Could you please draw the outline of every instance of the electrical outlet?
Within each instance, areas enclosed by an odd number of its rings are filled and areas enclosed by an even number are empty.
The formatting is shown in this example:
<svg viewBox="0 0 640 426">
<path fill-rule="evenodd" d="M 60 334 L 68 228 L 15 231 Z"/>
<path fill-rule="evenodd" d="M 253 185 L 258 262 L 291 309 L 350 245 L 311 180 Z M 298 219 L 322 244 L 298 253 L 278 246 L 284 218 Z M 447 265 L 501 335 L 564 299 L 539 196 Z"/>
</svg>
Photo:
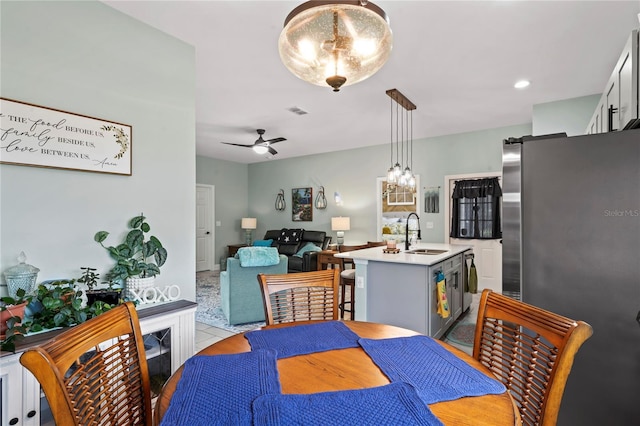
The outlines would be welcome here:
<svg viewBox="0 0 640 426">
<path fill-rule="evenodd" d="M 221 221 L 216 221 L 216 227 L 220 227 L 221 225 Z"/>
<path fill-rule="evenodd" d="M 434 223 L 432 222 L 427 222 L 426 225 L 427 225 L 427 229 L 433 229 L 434 227 Z"/>
<path fill-rule="evenodd" d="M 356 277 L 356 287 L 359 288 L 364 288 L 364 278 L 362 277 Z"/>
</svg>

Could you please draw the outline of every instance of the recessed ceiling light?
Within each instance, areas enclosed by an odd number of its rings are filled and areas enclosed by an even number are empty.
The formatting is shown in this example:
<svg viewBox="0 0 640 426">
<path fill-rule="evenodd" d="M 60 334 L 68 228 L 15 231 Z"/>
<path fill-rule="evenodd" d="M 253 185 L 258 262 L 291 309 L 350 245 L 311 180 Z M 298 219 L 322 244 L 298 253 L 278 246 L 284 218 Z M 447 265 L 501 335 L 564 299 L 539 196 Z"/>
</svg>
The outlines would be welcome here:
<svg viewBox="0 0 640 426">
<path fill-rule="evenodd" d="M 517 82 L 514 85 L 515 88 L 520 89 L 525 88 L 530 85 L 530 81 L 526 80 L 521 80 Z"/>
</svg>

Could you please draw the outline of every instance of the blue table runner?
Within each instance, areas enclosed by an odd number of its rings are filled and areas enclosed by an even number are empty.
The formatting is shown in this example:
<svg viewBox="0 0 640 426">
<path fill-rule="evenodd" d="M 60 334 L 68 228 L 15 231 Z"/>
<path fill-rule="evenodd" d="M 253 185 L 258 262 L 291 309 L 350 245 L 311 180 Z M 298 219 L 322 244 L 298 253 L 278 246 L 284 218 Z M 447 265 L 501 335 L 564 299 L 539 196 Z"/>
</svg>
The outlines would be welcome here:
<svg viewBox="0 0 640 426">
<path fill-rule="evenodd" d="M 299 355 L 345 348 L 357 348 L 359 336 L 352 331 L 340 321 L 327 321 L 313 324 L 298 325 L 287 327 L 250 331 L 245 334 L 253 350 L 270 349 L 276 350 L 278 359 Z"/>
<path fill-rule="evenodd" d="M 310 394 L 296 394 L 264 395 L 256 399 L 253 404 L 254 425 L 294 425 L 315 426 L 338 425 L 401 425 L 438 426 L 442 424 L 419 398 L 414 388 L 404 383 L 392 383 L 384 386 L 364 389 Z"/>
<path fill-rule="evenodd" d="M 280 393 L 281 389 L 277 370 L 276 351 L 261 351 L 263 350 L 237 354 L 206 356 L 194 356 L 186 361 L 183 372 L 161 424 L 162 426 L 227 425 L 253 425 L 251 403 L 258 396 L 270 393 Z"/>
<path fill-rule="evenodd" d="M 429 404 L 457 399 L 462 397 L 504 393 L 506 389 L 504 385 L 498 381 L 489 377 L 454 355 L 428 336 L 412 336 L 377 340 L 371 339 L 360 339 L 359 343 L 373 361 L 393 383 L 400 382 L 408 383 L 414 387 L 425 404 Z"/>
</svg>

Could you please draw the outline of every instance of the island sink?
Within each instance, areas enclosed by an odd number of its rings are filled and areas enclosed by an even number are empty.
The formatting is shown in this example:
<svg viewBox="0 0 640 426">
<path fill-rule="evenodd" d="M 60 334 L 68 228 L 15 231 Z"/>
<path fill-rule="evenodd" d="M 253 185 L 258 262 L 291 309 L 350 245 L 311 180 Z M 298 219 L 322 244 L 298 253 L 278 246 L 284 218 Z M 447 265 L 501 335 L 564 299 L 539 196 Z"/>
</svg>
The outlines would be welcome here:
<svg viewBox="0 0 640 426">
<path fill-rule="evenodd" d="M 415 249 L 406 251 L 405 253 L 410 254 L 431 255 L 439 255 L 447 252 L 449 250 L 431 249 L 426 248 L 422 248 L 420 249 Z"/>
</svg>

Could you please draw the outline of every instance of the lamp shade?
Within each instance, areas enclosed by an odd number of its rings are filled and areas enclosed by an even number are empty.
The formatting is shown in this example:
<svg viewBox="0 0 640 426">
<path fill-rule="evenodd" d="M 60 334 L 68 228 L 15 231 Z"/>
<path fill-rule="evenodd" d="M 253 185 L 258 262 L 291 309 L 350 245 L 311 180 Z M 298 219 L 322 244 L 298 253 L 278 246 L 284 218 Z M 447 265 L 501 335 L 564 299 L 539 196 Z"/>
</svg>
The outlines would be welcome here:
<svg viewBox="0 0 640 426">
<path fill-rule="evenodd" d="M 242 218 L 241 224 L 241 228 L 244 229 L 256 229 L 257 227 L 257 219 L 255 218 Z"/>
<path fill-rule="evenodd" d="M 350 218 L 348 217 L 332 217 L 331 220 L 331 227 L 333 231 L 346 231 L 350 230 Z"/>
<path fill-rule="evenodd" d="M 286 18 L 284 28 L 280 35 L 278 45 L 282 62 L 295 75 L 301 79 L 316 85 L 323 86 L 327 84 L 337 91 L 343 86 L 347 86 L 366 79 L 378 71 L 387 60 L 391 52 L 393 39 L 387 16 L 382 9 L 370 2 L 334 0 L 336 1 L 308 1 L 295 8 Z"/>
</svg>

